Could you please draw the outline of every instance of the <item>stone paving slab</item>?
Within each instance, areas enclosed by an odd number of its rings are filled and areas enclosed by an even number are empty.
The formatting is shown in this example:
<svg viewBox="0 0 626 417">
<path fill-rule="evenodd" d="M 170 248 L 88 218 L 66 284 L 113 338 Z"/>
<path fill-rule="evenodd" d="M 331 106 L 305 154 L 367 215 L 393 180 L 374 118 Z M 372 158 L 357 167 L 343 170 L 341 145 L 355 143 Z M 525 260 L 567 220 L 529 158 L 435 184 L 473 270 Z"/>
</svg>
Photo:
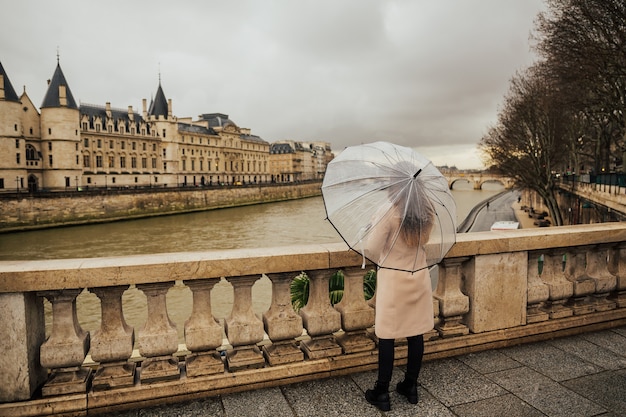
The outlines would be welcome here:
<svg viewBox="0 0 626 417">
<path fill-rule="evenodd" d="M 414 406 L 392 390 L 403 376 L 403 367 L 395 368 L 391 385 L 391 411 L 383 413 L 366 402 L 363 396 L 366 389 L 372 387 L 376 378 L 375 371 L 209 398 L 175 405 L 149 408 L 111 415 L 127 417 L 152 417 L 169 416 L 186 417 L 207 416 L 224 417 L 257 416 L 322 417 L 328 416 L 453 417 L 593 417 L 597 416 L 608 417 L 626 416 L 626 327 L 520 346 L 463 355 L 457 357 L 424 362 L 420 378 L 419 403 Z"/>
</svg>

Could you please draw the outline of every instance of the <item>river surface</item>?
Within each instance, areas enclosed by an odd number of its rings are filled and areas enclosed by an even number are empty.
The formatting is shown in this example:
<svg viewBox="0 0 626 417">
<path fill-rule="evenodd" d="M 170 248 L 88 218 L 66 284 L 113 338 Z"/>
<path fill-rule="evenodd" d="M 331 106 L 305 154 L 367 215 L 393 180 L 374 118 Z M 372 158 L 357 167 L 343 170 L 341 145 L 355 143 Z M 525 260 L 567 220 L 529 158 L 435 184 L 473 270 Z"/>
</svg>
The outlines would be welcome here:
<svg viewBox="0 0 626 417">
<path fill-rule="evenodd" d="M 150 218 L 93 225 L 76 226 L 34 231 L 0 234 L 0 260 L 34 260 L 118 256 L 138 254 L 260 247 L 268 247 L 337 242 L 343 241 L 326 219 L 324 205 L 321 196 L 297 200 Z M 457 205 L 457 223 L 461 222 L 476 205 L 504 190 L 500 184 L 485 183 L 483 190 L 472 190 L 470 183 L 457 182 L 452 192 Z M 168 314 L 177 327 L 182 342 L 184 323 L 191 313 L 191 291 L 178 282 L 167 294 Z M 146 296 L 134 287 L 125 292 L 123 297 L 124 313 L 127 322 L 137 330 L 144 324 L 147 316 Z M 83 329 L 92 331 L 100 327 L 100 301 L 95 295 L 85 290 L 78 296 L 77 307 L 79 321 Z M 231 312 L 233 298 L 232 285 L 223 280 L 215 286 L 211 296 L 211 304 L 214 316 L 221 320 Z M 253 310 L 259 315 L 268 309 L 271 301 L 271 282 L 264 277 L 256 282 L 253 288 Z M 51 329 L 50 306 L 46 300 L 46 334 Z"/>
</svg>

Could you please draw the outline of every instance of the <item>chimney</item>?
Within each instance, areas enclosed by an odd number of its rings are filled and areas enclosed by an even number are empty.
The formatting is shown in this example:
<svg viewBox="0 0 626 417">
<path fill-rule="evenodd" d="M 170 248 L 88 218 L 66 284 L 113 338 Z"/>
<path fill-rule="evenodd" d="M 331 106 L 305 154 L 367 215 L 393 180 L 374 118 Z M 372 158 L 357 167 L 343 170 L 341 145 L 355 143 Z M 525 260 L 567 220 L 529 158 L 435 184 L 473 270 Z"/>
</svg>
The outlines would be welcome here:
<svg viewBox="0 0 626 417">
<path fill-rule="evenodd" d="M 4 99 L 5 97 L 4 82 L 4 78 L 3 74 L 0 74 L 0 100 Z"/>
<path fill-rule="evenodd" d="M 142 99 L 142 105 L 143 109 L 142 111 L 144 120 L 145 119 L 147 119 L 147 101 L 144 97 L 144 99 Z"/>
<path fill-rule="evenodd" d="M 168 118 L 171 118 L 172 116 L 172 99 L 168 99 Z"/>
<path fill-rule="evenodd" d="M 134 115 L 133 108 L 132 106 L 128 106 L 128 116 L 130 121 L 134 120 Z"/>
</svg>

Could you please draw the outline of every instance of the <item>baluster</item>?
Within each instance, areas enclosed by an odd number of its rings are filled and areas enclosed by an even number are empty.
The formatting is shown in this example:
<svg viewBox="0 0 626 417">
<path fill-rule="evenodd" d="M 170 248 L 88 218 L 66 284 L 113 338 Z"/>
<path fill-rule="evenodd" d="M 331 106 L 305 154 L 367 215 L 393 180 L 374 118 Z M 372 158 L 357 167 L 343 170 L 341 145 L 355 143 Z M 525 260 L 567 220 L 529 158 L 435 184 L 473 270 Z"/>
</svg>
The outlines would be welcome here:
<svg viewBox="0 0 626 417">
<path fill-rule="evenodd" d="M 616 277 L 616 291 L 609 297 L 616 302 L 617 307 L 621 308 L 626 307 L 626 243 L 623 242 L 613 249 L 612 254 L 611 265 Z"/>
<path fill-rule="evenodd" d="M 309 278 L 309 295 L 307 305 L 301 309 L 299 313 L 303 320 L 303 324 L 311 338 L 310 340 L 303 340 L 300 345 L 308 359 L 315 359 L 336 356 L 342 354 L 342 348 L 337 344 L 333 334 L 341 328 L 341 314 L 331 306 L 329 296 L 329 288 L 330 272 L 327 270 L 314 270 L 307 273 Z"/>
<path fill-rule="evenodd" d="M 180 373 L 178 365 L 178 359 L 172 355 L 178 350 L 178 337 L 176 326 L 170 319 L 167 312 L 166 295 L 169 289 L 173 286 L 175 282 L 167 282 L 163 283 L 137 284 L 137 288 L 143 292 L 147 298 L 148 316 L 145 324 L 137 333 L 137 342 L 139 353 L 147 359 L 142 362 L 140 375 L 142 383 L 148 383 L 167 380 L 174 380 L 180 378 Z"/>
<path fill-rule="evenodd" d="M 45 291 L 38 294 L 48 299 L 52 305 L 52 328 L 50 336 L 41 346 L 40 355 L 41 365 L 52 370 L 51 374 L 42 389 L 43 396 L 51 396 L 86 392 L 90 376 L 92 372 L 90 368 L 82 367 L 84 360 L 89 349 L 90 336 L 88 332 L 83 331 L 78 321 L 76 311 L 76 297 L 81 293 L 82 289 L 68 289 L 57 291 Z"/>
<path fill-rule="evenodd" d="M 134 329 L 127 325 L 123 314 L 122 303 L 122 295 L 129 286 L 100 287 L 88 289 L 100 299 L 101 305 L 101 322 L 100 329 L 93 332 L 91 340 L 91 356 L 93 360 L 100 363 L 94 377 L 92 386 L 94 390 L 99 390 L 132 386 L 134 382 L 136 363 L 127 362 L 132 354 L 134 339 Z"/>
<path fill-rule="evenodd" d="M 228 278 L 228 281 L 233 285 L 234 291 L 234 295 L 233 308 L 230 315 L 225 321 L 225 328 L 228 339 L 234 349 L 226 352 L 226 357 L 229 370 L 234 371 L 245 369 L 258 368 L 262 367 L 266 364 L 263 355 L 256 344 L 262 341 L 264 337 L 264 332 L 263 323 L 254 313 L 252 306 L 252 285 L 260 277 L 253 275 Z"/>
<path fill-rule="evenodd" d="M 290 285 L 294 275 L 291 271 L 283 273 L 279 273 L 267 274 L 272 283 L 272 302 L 270 308 L 263 315 L 263 322 L 265 326 L 265 330 L 273 344 L 263 347 L 263 351 L 268 362 L 272 366 L 291 362 L 302 361 L 304 357 L 303 353 L 295 342 L 295 338 L 302 336 L 303 331 L 302 318 L 295 312 L 291 303 L 290 289 Z"/>
<path fill-rule="evenodd" d="M 373 340 L 367 336 L 366 330 L 374 325 L 375 315 L 375 310 L 369 306 L 365 300 L 363 286 L 364 269 L 357 267 L 344 269 L 344 288 L 342 300 L 334 306 L 339 312 L 341 316 L 341 326 L 344 331 L 343 335 L 338 336 L 336 340 L 343 349 L 345 354 L 373 350 L 376 348 Z"/>
<path fill-rule="evenodd" d="M 568 280 L 573 283 L 573 294 L 572 298 L 567 304 L 573 311 L 575 315 L 587 314 L 594 311 L 594 306 L 590 297 L 595 291 L 596 284 L 594 279 L 587 274 L 587 252 L 592 250 L 591 246 L 573 247 L 570 254 L 570 258 L 566 264 L 565 275 Z"/>
<path fill-rule="evenodd" d="M 223 328 L 213 316 L 211 308 L 211 291 L 217 282 L 215 279 L 204 279 L 183 281 L 192 290 L 193 303 L 191 315 L 184 325 L 185 340 L 186 346 L 192 353 L 185 358 L 187 377 L 193 377 L 224 372 L 224 364 L 220 355 L 215 349 L 222 345 L 223 333 Z"/>
<path fill-rule="evenodd" d="M 469 333 L 468 327 L 462 323 L 463 316 L 469 312 L 469 297 L 462 292 L 461 288 L 463 279 L 462 266 L 464 262 L 470 259 L 469 257 L 445 259 L 439 264 L 439 276 L 436 290 L 433 296 L 439 303 L 439 312 L 440 322 L 436 327 L 441 337 L 446 338 L 457 336 L 466 335 Z"/>
<path fill-rule="evenodd" d="M 540 308 L 545 304 L 549 297 L 549 288 L 541 279 L 539 271 L 539 261 L 544 259 L 544 255 L 539 252 L 530 252 L 528 256 L 528 276 L 527 299 L 527 306 L 526 323 L 528 324 L 549 320 L 549 314 Z"/>
<path fill-rule="evenodd" d="M 569 308 L 565 307 L 565 304 L 573 294 L 573 283 L 566 279 L 563 269 L 563 258 L 564 254 L 562 250 L 545 251 L 541 280 L 547 285 L 549 292 L 549 296 L 543 309 L 548 313 L 550 319 L 555 319 L 569 317 L 573 315 L 573 311 Z M 569 264 L 570 259 L 566 260 Z"/>
<path fill-rule="evenodd" d="M 611 245 L 605 244 L 601 244 L 590 249 L 587 253 L 587 273 L 595 282 L 595 291 L 592 296 L 594 301 L 594 311 L 608 311 L 616 308 L 616 303 L 608 298 L 611 292 L 615 290 L 617 282 L 616 277 L 609 270 L 609 249 Z"/>
</svg>

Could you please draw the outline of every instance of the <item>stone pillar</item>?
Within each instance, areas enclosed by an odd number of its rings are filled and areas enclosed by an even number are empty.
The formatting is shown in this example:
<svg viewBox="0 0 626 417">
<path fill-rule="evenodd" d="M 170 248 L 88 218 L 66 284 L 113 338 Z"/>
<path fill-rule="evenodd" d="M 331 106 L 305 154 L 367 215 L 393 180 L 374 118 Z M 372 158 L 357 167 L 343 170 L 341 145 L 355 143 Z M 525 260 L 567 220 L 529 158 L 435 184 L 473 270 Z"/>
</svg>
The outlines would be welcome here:
<svg viewBox="0 0 626 417">
<path fill-rule="evenodd" d="M 441 336 L 444 338 L 465 335 L 469 333 L 468 327 L 462 323 L 464 315 L 470 311 L 469 297 L 462 292 L 463 271 L 462 269 L 463 263 L 471 258 L 468 257 L 444 259 L 439 265 L 439 274 L 437 287 L 433 296 L 439 302 L 439 315 L 440 321 L 436 328 Z M 467 269 L 471 276 L 467 279 L 473 279 L 473 260 Z"/>
<path fill-rule="evenodd" d="M 0 333 L 2 337 L 2 355 L 0 355 L 0 402 L 12 402 L 30 399 L 35 390 L 46 380 L 46 370 L 40 366 L 39 351 L 45 337 L 45 325 L 42 298 L 33 293 L 1 293 L 0 298 Z"/>
<path fill-rule="evenodd" d="M 330 270 L 314 270 L 307 273 L 309 280 L 309 295 L 307 305 L 301 309 L 299 313 L 303 320 L 303 324 L 311 338 L 310 340 L 303 340 L 300 345 L 308 359 L 315 359 L 336 356 L 342 354 L 342 349 L 336 342 L 333 333 L 338 331 L 341 327 L 341 314 L 331 306 L 329 296 L 329 290 Z"/>
<path fill-rule="evenodd" d="M 100 329 L 93 332 L 91 340 L 91 355 L 93 360 L 100 363 L 94 377 L 92 386 L 94 390 L 128 387 L 134 384 L 136 364 L 128 361 L 132 354 L 134 342 L 134 329 L 126 324 L 122 307 L 122 295 L 129 286 L 100 287 L 89 289 L 101 300 L 101 322 Z"/>
<path fill-rule="evenodd" d="M 617 307 L 622 308 L 626 307 L 626 243 L 622 242 L 615 247 L 612 252 L 611 264 L 613 272 L 616 276 L 616 289 L 610 298 L 616 302 Z"/>
<path fill-rule="evenodd" d="M 366 330 L 374 325 L 375 317 L 375 310 L 368 305 L 364 297 L 363 280 L 365 270 L 359 267 L 353 267 L 344 269 L 344 288 L 342 300 L 334 307 L 341 314 L 341 326 L 344 331 L 343 335 L 337 337 L 337 341 L 346 354 L 372 350 L 376 348 L 373 340 L 367 336 Z"/>
<path fill-rule="evenodd" d="M 234 349 L 227 351 L 226 356 L 229 371 L 264 367 L 265 363 L 264 357 L 257 345 L 264 337 L 264 332 L 263 323 L 254 313 L 252 306 L 252 285 L 256 282 L 259 277 L 255 275 L 230 277 L 228 280 L 234 287 L 234 295 L 233 308 L 230 315 L 225 321 L 225 328 L 228 339 Z"/>
<path fill-rule="evenodd" d="M 467 274 L 464 287 L 470 300 L 470 309 L 466 317 L 466 322 L 471 332 L 476 333 L 512 328 L 526 324 L 528 260 L 527 252 L 510 252 L 475 256 L 473 260 L 473 272 Z M 492 314 L 495 310 L 499 314 Z"/>
<path fill-rule="evenodd" d="M 41 365 L 51 370 L 51 374 L 42 389 L 42 396 L 52 396 L 76 393 L 85 393 L 89 384 L 89 379 L 91 375 L 91 368 L 82 367 L 86 354 L 89 350 L 90 335 L 82 329 L 78 321 L 76 311 L 76 297 L 81 293 L 82 289 L 66 289 L 68 290 L 46 291 L 39 293 L 50 301 L 52 305 L 52 328 L 50 336 L 41 346 L 40 355 Z"/>
<path fill-rule="evenodd" d="M 211 308 L 211 290 L 218 281 L 214 279 L 203 279 L 183 281 L 191 289 L 193 296 L 193 305 L 191 315 L 184 325 L 185 342 L 187 348 L 193 353 L 186 357 L 186 372 L 188 377 L 193 377 L 224 372 L 224 364 L 220 355 L 216 350 L 222 344 L 223 336 L 223 328 L 213 316 Z"/>
<path fill-rule="evenodd" d="M 147 383 L 178 379 L 180 375 L 177 358 L 172 355 L 178 350 L 178 336 L 175 324 L 170 319 L 167 312 L 166 295 L 169 289 L 173 286 L 175 282 L 167 282 L 163 283 L 137 284 L 137 288 L 143 292 L 147 298 L 148 316 L 145 324 L 137 333 L 137 344 L 140 355 L 146 358 L 142 363 L 140 377 L 142 383 Z"/>
<path fill-rule="evenodd" d="M 563 259 L 564 253 L 561 249 L 544 252 L 543 270 L 541 276 L 541 280 L 547 285 L 549 292 L 549 296 L 543 308 L 548 314 L 551 319 L 563 318 L 572 316 L 574 312 L 569 308 L 565 307 L 565 304 L 573 294 L 573 284 L 565 278 L 565 274 L 563 268 Z"/>
<path fill-rule="evenodd" d="M 595 287 L 596 283 L 594 279 L 587 274 L 587 252 L 592 250 L 592 246 L 581 246 L 572 248 L 567 261 L 565 271 L 565 276 L 573 285 L 573 295 L 567 304 L 572 310 L 575 315 L 587 314 L 594 311 L 594 305 L 590 297 L 595 291 Z"/>
<path fill-rule="evenodd" d="M 600 244 L 590 249 L 587 253 L 587 273 L 595 282 L 595 291 L 592 297 L 595 311 L 608 311 L 616 308 L 616 302 L 607 298 L 615 290 L 617 283 L 616 276 L 609 272 L 609 250 L 613 244 Z"/>
<path fill-rule="evenodd" d="M 528 272 L 527 305 L 526 323 L 529 324 L 549 320 L 549 314 L 540 308 L 545 304 L 549 297 L 549 288 L 541 279 L 539 272 L 539 268 L 540 260 L 544 260 L 543 254 L 539 252 L 529 252 L 528 257 Z"/>
<path fill-rule="evenodd" d="M 263 347 L 263 351 L 268 363 L 272 366 L 287 363 L 302 361 L 304 357 L 303 353 L 295 342 L 295 338 L 302 336 L 303 330 L 302 318 L 294 311 L 291 301 L 290 284 L 295 274 L 291 272 L 267 274 L 272 283 L 272 302 L 268 311 L 263 314 L 263 321 L 267 335 L 273 344 Z"/>
</svg>

